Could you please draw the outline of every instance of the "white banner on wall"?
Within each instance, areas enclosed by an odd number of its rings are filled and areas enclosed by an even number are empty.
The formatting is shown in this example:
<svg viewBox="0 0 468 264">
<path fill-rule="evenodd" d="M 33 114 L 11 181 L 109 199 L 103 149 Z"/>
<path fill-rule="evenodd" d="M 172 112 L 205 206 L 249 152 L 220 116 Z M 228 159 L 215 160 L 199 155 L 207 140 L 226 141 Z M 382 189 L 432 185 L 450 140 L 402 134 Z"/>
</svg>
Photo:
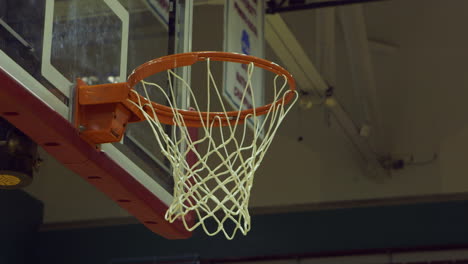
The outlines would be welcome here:
<svg viewBox="0 0 468 264">
<path fill-rule="evenodd" d="M 224 44 L 224 50 L 228 52 L 234 52 L 264 58 L 264 14 L 265 12 L 263 0 L 227 0 L 225 3 L 225 21 Z M 264 93 L 263 70 L 255 68 L 253 73 L 252 80 L 253 96 L 248 90 L 243 101 L 242 101 L 245 85 L 248 78 L 247 69 L 247 65 L 235 63 L 225 63 L 224 69 L 223 96 L 237 111 L 242 103 L 242 109 L 248 109 L 254 106 L 257 107 L 265 105 Z M 248 125 L 252 125 L 252 120 L 250 120 Z"/>
</svg>

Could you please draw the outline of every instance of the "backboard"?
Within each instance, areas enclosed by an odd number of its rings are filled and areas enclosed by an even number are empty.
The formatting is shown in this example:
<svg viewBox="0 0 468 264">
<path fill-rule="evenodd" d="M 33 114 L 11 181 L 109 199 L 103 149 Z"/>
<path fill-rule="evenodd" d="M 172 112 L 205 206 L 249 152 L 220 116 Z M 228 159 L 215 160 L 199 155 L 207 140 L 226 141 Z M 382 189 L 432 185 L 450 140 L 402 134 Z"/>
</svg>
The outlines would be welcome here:
<svg viewBox="0 0 468 264">
<path fill-rule="evenodd" d="M 173 180 L 167 164 L 153 139 L 153 135 L 145 124 L 136 124 L 129 127 L 122 141 L 118 143 L 102 145 L 100 152 L 81 139 L 77 130 L 72 124 L 74 86 L 78 77 L 91 85 L 124 81 L 134 68 L 149 60 L 169 54 L 191 51 L 191 22 L 192 2 L 188 0 L 52 0 L 28 1 L 0 0 L 0 116 L 6 119 L 38 143 L 41 147 L 67 167 L 95 186 L 153 231 L 168 238 L 185 238 L 191 235 L 179 222 L 170 224 L 164 220 L 164 214 L 172 199 Z M 158 94 L 152 97 L 158 100 Z"/>
</svg>

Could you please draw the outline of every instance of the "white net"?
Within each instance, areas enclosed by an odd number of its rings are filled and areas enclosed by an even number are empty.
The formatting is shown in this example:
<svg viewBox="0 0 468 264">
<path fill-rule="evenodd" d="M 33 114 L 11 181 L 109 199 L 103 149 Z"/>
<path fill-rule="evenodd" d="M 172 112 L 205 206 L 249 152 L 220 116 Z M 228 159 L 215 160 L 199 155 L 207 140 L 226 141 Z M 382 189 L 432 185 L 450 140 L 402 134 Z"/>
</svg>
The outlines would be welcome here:
<svg viewBox="0 0 468 264">
<path fill-rule="evenodd" d="M 132 103 L 139 108 L 147 120 L 154 133 L 156 140 L 161 147 L 162 154 L 168 159 L 172 167 L 174 182 L 173 201 L 165 215 L 166 219 L 170 222 L 182 220 L 187 230 L 191 231 L 201 226 L 208 235 L 214 235 L 223 232 L 227 239 L 232 239 L 238 230 L 245 235 L 250 229 L 250 217 L 248 209 L 250 195 L 255 173 L 264 157 L 281 123 L 297 99 L 297 92 L 289 90 L 286 76 L 276 75 L 273 82 L 273 101 L 279 100 L 280 104 L 273 104 L 266 114 L 261 118 L 256 115 L 255 108 L 255 99 L 252 98 L 254 112 L 243 118 L 240 114 L 235 117 L 227 117 L 225 104 L 211 72 L 209 58 L 207 64 L 207 84 L 206 93 L 197 96 L 203 97 L 205 109 L 201 109 L 196 96 L 189 84 L 172 70 L 167 71 L 169 78 L 169 91 L 167 92 L 159 84 L 141 81 L 145 94 L 138 103 Z M 172 78 L 183 84 L 178 89 L 187 89 L 190 96 L 191 105 L 202 120 L 198 138 L 192 139 L 183 117 L 178 111 L 178 106 Z M 150 105 L 151 99 L 148 95 L 148 88 L 156 88 L 164 95 L 173 111 L 174 128 L 169 133 L 158 119 L 158 112 Z M 254 70 L 260 70 L 251 63 L 248 67 L 247 72 L 248 78 L 242 94 L 241 106 L 247 95 L 254 96 L 252 88 L 252 77 Z M 214 105 L 221 107 L 220 115 L 210 119 L 208 115 L 203 116 L 202 112 L 209 112 Z M 189 153 L 194 153 L 197 159 L 193 165 L 186 158 Z M 186 220 L 187 214 L 195 214 L 197 219 L 194 223 Z M 285 103 L 288 93 L 295 93 L 294 98 L 289 104 Z M 224 126 L 220 126 L 223 120 L 231 120 Z M 149 106 L 152 110 L 148 111 Z M 239 111 L 244 109 L 235 109 Z"/>
</svg>

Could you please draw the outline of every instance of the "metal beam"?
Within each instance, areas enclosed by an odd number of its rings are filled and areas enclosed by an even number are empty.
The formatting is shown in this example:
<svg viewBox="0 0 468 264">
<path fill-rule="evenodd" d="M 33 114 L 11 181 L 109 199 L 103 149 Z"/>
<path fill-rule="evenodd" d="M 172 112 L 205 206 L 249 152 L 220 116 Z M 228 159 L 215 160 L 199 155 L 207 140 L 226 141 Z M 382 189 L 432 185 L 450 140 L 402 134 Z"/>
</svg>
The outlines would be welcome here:
<svg viewBox="0 0 468 264">
<path fill-rule="evenodd" d="M 338 0 L 318 1 L 310 3 L 305 2 L 301 4 L 290 4 L 289 2 L 283 1 L 278 5 L 276 0 L 270 0 L 268 3 L 267 13 L 272 14 L 282 12 L 297 11 L 311 9 L 316 9 L 321 8 L 341 6 L 345 5 L 358 4 L 373 2 L 388 1 L 386 0 Z"/>
</svg>

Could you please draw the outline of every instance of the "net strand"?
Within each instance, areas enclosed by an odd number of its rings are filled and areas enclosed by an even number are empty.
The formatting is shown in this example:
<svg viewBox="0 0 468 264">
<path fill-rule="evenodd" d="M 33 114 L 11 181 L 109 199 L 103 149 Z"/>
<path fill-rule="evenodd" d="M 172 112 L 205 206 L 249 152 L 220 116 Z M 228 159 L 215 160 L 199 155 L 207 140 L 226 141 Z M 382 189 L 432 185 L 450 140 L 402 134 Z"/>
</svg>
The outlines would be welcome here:
<svg viewBox="0 0 468 264">
<path fill-rule="evenodd" d="M 192 231 L 200 226 L 209 235 L 215 235 L 221 232 L 229 239 L 233 239 L 238 231 L 245 235 L 251 228 L 248 206 L 254 175 L 265 155 L 281 123 L 296 101 L 298 93 L 287 89 L 287 77 L 278 75 L 273 80 L 273 101 L 277 102 L 281 97 L 280 103 L 273 103 L 268 112 L 260 119 L 256 113 L 255 95 L 252 85 L 252 78 L 255 66 L 251 62 L 247 68 L 247 79 L 240 102 L 237 116 L 231 117 L 227 115 L 226 107 L 211 70 L 210 60 L 207 59 L 206 116 L 202 116 L 200 108 L 193 91 L 188 83 L 171 69 L 166 72 L 169 78 L 169 95 L 160 85 L 141 80 L 145 98 L 138 97 L 138 102 L 128 101 L 138 108 L 146 119 L 155 137 L 156 142 L 160 145 L 162 154 L 166 157 L 172 166 L 174 185 L 173 201 L 166 213 L 165 217 L 170 223 L 180 219 L 187 230 Z M 187 90 L 194 108 L 201 121 L 201 137 L 193 140 L 186 125 L 184 117 L 178 111 L 173 80 L 181 83 L 181 88 Z M 151 87 L 159 90 L 173 110 L 173 117 L 174 127 L 168 136 L 163 124 L 159 121 L 157 112 L 152 105 L 148 91 Z M 240 112 L 247 97 L 248 90 L 251 97 L 253 112 L 247 116 L 243 123 Z M 211 102 L 215 98 L 223 111 L 218 115 L 210 117 Z M 190 152 L 196 155 L 197 161 L 190 165 L 186 157 Z M 251 140 L 247 138 L 249 121 L 253 128 L 253 133 Z M 190 222 L 186 216 L 193 212 L 196 216 L 197 222 Z M 288 93 L 294 93 L 294 98 L 290 104 L 285 104 Z M 225 127 L 215 125 L 221 125 L 224 120 L 230 120 Z M 207 147 L 204 150 L 197 148 L 203 144 Z M 215 132 L 219 136 L 219 140 L 214 139 Z M 283 83 L 278 83 L 281 78 Z"/>
</svg>

